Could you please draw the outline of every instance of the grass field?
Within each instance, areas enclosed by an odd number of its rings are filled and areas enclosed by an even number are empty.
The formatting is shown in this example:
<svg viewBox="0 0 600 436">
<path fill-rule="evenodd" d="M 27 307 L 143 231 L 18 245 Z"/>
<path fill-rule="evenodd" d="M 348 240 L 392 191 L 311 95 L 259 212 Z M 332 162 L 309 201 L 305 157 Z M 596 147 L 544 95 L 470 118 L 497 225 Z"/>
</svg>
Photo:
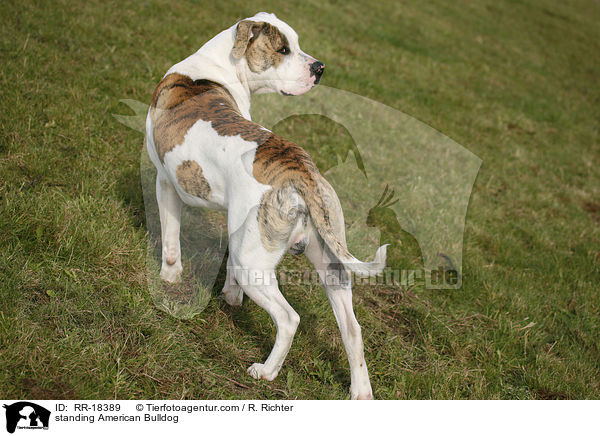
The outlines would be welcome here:
<svg viewBox="0 0 600 436">
<path fill-rule="evenodd" d="M 273 11 L 298 31 L 303 49 L 328 64 L 322 83 L 373 99 L 419 119 L 466 147 L 483 160 L 469 205 L 463 251 L 463 287 L 458 290 L 428 290 L 423 287 L 355 286 L 355 308 L 362 327 L 374 394 L 378 399 L 600 399 L 600 86 L 600 3 L 591 0 L 559 1 L 383 1 L 366 4 L 356 1 L 258 2 L 197 2 L 25 1 L 0 3 L 0 107 L 0 397 L 6 398 L 335 399 L 347 399 L 350 377 L 341 339 L 324 293 L 315 285 L 288 285 L 282 291 L 302 318 L 294 344 L 279 377 L 273 382 L 256 382 L 245 373 L 248 364 L 266 359 L 276 333 L 268 314 L 247 300 L 242 308 L 231 308 L 215 295 L 201 314 L 183 321 L 158 310 L 149 294 L 146 264 L 146 226 L 139 165 L 143 136 L 115 121 L 111 113 L 131 113 L 119 100 L 125 98 L 149 102 L 155 85 L 170 66 L 196 50 L 219 31 L 259 10 Z M 280 123 L 274 129 L 308 148 L 321 168 L 331 167 L 329 149 L 353 141 L 339 126 L 318 117 L 303 116 Z M 421 262 L 413 242 L 392 247 L 391 263 L 405 267 Z M 292 268 L 298 260 L 286 256 L 282 268 Z"/>
</svg>

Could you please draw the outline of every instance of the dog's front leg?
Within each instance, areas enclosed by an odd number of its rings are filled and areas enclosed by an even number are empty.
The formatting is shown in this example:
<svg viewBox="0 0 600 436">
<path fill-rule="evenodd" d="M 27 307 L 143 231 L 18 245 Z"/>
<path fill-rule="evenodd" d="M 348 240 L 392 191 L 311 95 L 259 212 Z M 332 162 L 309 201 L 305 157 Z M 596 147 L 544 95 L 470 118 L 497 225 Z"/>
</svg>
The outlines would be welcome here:
<svg viewBox="0 0 600 436">
<path fill-rule="evenodd" d="M 225 300 L 229 305 L 236 306 L 241 306 L 243 299 L 243 289 L 238 284 L 233 272 L 233 266 L 231 260 L 231 256 L 228 256 L 226 277 L 224 286 L 222 290 L 223 295 Z"/>
<path fill-rule="evenodd" d="M 162 254 L 162 264 L 160 276 L 163 280 L 170 282 L 178 282 L 181 278 L 182 267 L 179 236 L 180 230 L 180 221 L 182 202 L 173 185 L 161 171 L 157 171 L 156 192 L 161 224 Z"/>
</svg>

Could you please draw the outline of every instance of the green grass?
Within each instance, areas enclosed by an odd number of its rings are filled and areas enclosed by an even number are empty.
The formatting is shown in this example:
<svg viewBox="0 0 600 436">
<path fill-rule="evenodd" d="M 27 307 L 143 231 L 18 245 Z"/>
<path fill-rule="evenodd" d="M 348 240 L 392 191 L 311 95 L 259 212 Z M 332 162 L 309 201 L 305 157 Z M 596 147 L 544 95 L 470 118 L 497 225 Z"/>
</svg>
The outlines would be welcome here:
<svg viewBox="0 0 600 436">
<path fill-rule="evenodd" d="M 150 295 L 146 265 L 146 226 L 139 165 L 143 136 L 117 122 L 110 114 L 129 112 L 118 100 L 125 98 L 148 102 L 157 83 L 171 65 L 190 54 L 220 30 L 260 9 L 275 12 L 298 31 L 303 49 L 328 64 L 323 84 L 357 93 L 407 113 L 451 137 L 484 160 L 469 204 L 463 253 L 463 288 L 449 291 L 426 290 L 422 287 L 356 286 L 354 301 L 364 340 L 375 396 L 382 399 L 600 398 L 600 247 L 600 28 L 600 5 L 589 1 L 381 1 L 364 6 L 358 1 L 261 2 L 250 7 L 247 2 L 35 2 L 27 0 L 0 5 L 0 102 L 0 398 L 208 398 L 344 399 L 349 389 L 349 370 L 338 330 L 323 291 L 316 285 L 288 285 L 282 290 L 302 319 L 293 347 L 277 380 L 259 383 L 246 375 L 246 366 L 267 356 L 276 333 L 268 315 L 248 300 L 240 310 L 212 297 L 204 311 L 190 320 L 179 320 L 158 309 Z M 279 123 L 275 130 L 308 147 L 322 169 L 332 167 L 331 152 L 353 141 L 338 124 L 306 115 Z M 404 242 L 392 248 L 392 264 L 407 266 L 421 263 L 415 243 L 390 226 L 384 236 Z M 286 256 L 282 268 L 298 267 L 298 260 Z"/>
</svg>

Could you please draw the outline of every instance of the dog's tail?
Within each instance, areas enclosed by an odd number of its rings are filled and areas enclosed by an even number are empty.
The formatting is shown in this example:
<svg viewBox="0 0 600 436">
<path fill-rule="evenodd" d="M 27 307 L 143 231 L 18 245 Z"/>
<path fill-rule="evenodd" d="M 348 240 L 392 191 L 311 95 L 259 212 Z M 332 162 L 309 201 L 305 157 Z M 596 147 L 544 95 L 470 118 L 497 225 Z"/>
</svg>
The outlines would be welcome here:
<svg viewBox="0 0 600 436">
<path fill-rule="evenodd" d="M 308 178 L 293 184 L 306 203 L 312 223 L 328 248 L 347 269 L 362 277 L 368 277 L 380 274 L 385 267 L 386 259 L 387 244 L 379 247 L 372 262 L 363 262 L 355 258 L 349 251 L 342 233 L 341 237 L 335 231 L 331 222 L 333 218 L 331 213 L 342 213 L 335 191 L 319 173 L 312 173 Z"/>
</svg>

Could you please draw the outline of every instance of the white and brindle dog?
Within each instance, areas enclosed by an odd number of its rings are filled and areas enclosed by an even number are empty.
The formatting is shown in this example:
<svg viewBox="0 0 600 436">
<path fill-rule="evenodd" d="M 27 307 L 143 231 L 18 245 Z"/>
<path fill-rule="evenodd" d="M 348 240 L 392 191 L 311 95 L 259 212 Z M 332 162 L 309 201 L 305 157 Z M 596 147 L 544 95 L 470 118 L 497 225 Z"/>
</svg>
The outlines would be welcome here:
<svg viewBox="0 0 600 436">
<path fill-rule="evenodd" d="M 238 23 L 217 35 L 191 56 L 171 67 L 154 92 L 146 123 L 147 152 L 157 169 L 157 192 L 162 234 L 162 260 L 161 277 L 170 283 L 181 280 L 182 268 L 179 237 L 181 204 L 228 210 L 229 254 L 224 296 L 229 304 L 240 306 L 244 293 L 268 312 L 276 324 L 277 334 L 273 349 L 265 362 L 252 364 L 247 372 L 254 378 L 272 380 L 276 377 L 290 348 L 300 318 L 281 293 L 275 275 L 275 269 L 286 250 L 298 255 L 303 251 L 318 271 L 339 326 L 351 369 L 351 399 L 372 399 L 372 391 L 365 361 L 360 327 L 353 312 L 350 271 L 365 277 L 381 273 L 385 265 L 386 247 L 380 247 L 372 263 L 361 262 L 350 254 L 346 245 L 343 213 L 336 193 L 322 176 L 309 156 L 302 148 L 250 120 L 250 93 L 275 92 L 286 96 L 303 94 L 319 83 L 325 65 L 300 50 L 297 33 L 273 14 L 260 13 Z"/>
</svg>

